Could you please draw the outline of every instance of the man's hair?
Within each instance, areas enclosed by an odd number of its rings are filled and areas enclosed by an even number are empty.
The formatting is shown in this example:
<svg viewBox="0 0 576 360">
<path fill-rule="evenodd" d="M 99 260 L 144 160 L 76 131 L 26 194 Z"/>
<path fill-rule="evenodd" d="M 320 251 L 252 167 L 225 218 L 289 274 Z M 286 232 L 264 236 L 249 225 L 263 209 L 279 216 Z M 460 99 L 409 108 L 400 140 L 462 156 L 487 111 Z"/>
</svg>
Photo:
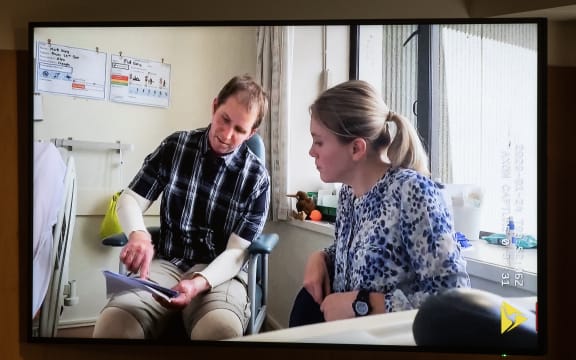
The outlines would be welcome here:
<svg viewBox="0 0 576 360">
<path fill-rule="evenodd" d="M 268 110 L 268 101 L 266 92 L 263 89 L 250 75 L 245 74 L 240 76 L 236 76 L 229 80 L 220 91 L 217 97 L 217 103 L 219 107 L 222 104 L 231 96 L 237 96 L 237 100 L 242 104 L 246 106 L 249 111 L 256 106 L 258 111 L 255 123 L 252 128 L 255 129 L 259 128 L 262 121 Z"/>
</svg>

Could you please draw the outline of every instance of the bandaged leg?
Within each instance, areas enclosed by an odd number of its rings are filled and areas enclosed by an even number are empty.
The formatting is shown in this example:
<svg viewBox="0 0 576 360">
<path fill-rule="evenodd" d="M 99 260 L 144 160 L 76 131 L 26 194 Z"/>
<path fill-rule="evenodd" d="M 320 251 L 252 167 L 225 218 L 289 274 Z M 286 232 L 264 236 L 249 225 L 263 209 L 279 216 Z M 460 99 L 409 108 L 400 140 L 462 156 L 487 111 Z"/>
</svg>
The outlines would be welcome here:
<svg viewBox="0 0 576 360">
<path fill-rule="evenodd" d="M 122 309 L 115 307 L 108 307 L 102 311 L 96 323 L 93 333 L 93 338 L 111 338 L 134 339 L 144 339 L 144 332 L 142 327 L 133 315 Z"/>
<path fill-rule="evenodd" d="M 246 276 L 245 272 L 241 272 L 239 276 L 225 282 L 213 288 L 207 293 L 192 299 L 192 302 L 183 310 L 182 315 L 186 330 L 192 340 L 219 340 L 242 336 L 247 326 L 250 315 L 246 285 L 244 280 Z M 201 270 L 201 265 L 196 265 L 189 270 L 190 273 Z"/>
<path fill-rule="evenodd" d="M 242 323 L 236 314 L 232 311 L 225 309 L 216 309 L 207 313 L 198 320 L 195 325 L 190 334 L 190 340 L 221 340 L 241 336 L 243 335 L 243 328 Z"/>
<path fill-rule="evenodd" d="M 145 291 L 139 290 L 137 291 L 124 291 L 111 297 L 108 303 L 100 315 L 95 327 L 93 337 L 106 338 L 115 338 L 154 339 L 159 337 L 164 330 L 170 316 L 171 312 L 154 299 L 151 294 Z M 155 259 L 151 262 L 150 279 L 163 286 L 171 288 L 178 282 L 181 272 L 177 267 L 167 261 Z"/>
</svg>

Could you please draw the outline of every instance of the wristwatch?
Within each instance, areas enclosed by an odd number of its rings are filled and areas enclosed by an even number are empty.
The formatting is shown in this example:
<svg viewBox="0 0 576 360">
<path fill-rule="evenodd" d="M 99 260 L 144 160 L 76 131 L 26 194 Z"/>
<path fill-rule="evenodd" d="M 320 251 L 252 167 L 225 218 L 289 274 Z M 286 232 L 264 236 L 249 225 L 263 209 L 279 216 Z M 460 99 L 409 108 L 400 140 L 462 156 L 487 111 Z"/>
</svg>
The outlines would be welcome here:
<svg viewBox="0 0 576 360">
<path fill-rule="evenodd" d="M 369 291 L 364 289 L 359 290 L 359 291 L 355 301 L 352 304 L 353 309 L 356 316 L 365 316 L 369 314 L 372 310 L 369 300 Z"/>
</svg>

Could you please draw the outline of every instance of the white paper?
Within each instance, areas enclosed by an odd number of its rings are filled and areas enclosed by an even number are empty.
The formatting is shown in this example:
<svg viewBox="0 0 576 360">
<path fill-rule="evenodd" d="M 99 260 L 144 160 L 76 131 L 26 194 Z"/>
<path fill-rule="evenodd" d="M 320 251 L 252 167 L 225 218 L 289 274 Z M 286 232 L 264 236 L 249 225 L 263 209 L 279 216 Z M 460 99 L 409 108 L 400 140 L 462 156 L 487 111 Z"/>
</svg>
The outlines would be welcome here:
<svg viewBox="0 0 576 360">
<path fill-rule="evenodd" d="M 162 62 L 157 62 L 129 57 L 125 56 L 111 55 L 110 84 L 110 100 L 116 102 L 128 103 L 151 106 L 168 107 L 170 95 L 170 65 Z"/>
<path fill-rule="evenodd" d="M 171 289 L 166 288 L 154 283 L 138 278 L 130 277 L 120 274 L 111 272 L 107 270 L 103 270 L 106 280 L 106 286 L 107 298 L 113 295 L 124 291 L 137 289 L 144 290 L 153 294 L 155 294 L 169 301 L 174 297 L 176 297 L 179 293 Z"/>
<path fill-rule="evenodd" d="M 37 42 L 35 78 L 36 91 L 41 92 L 47 92 L 101 100 L 105 99 L 106 66 L 107 54 L 102 52 L 46 43 L 44 42 Z"/>
</svg>

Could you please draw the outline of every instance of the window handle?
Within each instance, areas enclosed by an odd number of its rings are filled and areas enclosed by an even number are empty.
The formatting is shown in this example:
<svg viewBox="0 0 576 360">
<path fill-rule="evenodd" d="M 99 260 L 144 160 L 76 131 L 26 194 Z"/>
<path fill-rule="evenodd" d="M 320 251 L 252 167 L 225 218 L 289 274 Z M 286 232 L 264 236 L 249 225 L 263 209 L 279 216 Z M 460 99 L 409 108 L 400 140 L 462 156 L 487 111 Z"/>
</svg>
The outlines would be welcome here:
<svg viewBox="0 0 576 360">
<path fill-rule="evenodd" d="M 409 43 L 411 39 L 417 35 L 418 35 L 419 31 L 419 30 L 420 29 L 416 30 L 410 34 L 408 38 L 404 41 L 403 46 L 404 48 L 408 43 L 408 41 Z"/>
</svg>

